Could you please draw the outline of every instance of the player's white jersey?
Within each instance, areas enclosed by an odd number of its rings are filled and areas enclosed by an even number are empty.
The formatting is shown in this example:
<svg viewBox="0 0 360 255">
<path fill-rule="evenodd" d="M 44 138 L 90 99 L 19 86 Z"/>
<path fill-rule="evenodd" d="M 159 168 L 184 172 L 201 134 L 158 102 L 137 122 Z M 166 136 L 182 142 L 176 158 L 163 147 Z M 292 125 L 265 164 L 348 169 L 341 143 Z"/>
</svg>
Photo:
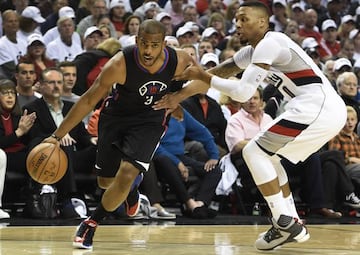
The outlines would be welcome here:
<svg viewBox="0 0 360 255">
<path fill-rule="evenodd" d="M 271 66 L 267 77 L 264 81 L 264 87 L 268 84 L 272 84 L 277 87 L 287 100 L 303 94 L 312 93 L 308 86 L 332 86 L 319 68 L 307 54 L 303 51 L 301 47 L 288 37 L 282 33 L 278 32 L 268 32 L 255 48 L 255 49 L 250 46 L 247 46 L 243 48 L 234 55 L 234 61 L 241 69 L 245 69 L 250 63 L 260 63 L 267 64 Z"/>
</svg>

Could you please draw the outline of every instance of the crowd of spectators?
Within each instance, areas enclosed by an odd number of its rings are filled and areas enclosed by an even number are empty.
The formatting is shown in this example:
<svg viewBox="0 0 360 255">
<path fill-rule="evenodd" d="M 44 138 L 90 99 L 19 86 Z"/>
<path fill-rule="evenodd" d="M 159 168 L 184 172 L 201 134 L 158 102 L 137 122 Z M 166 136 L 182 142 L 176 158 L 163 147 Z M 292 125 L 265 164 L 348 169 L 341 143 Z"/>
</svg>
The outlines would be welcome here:
<svg viewBox="0 0 360 255">
<path fill-rule="evenodd" d="M 6 0 L 0 4 L 1 17 L 0 22 L 0 104 L 1 121 L 0 126 L 1 171 L 0 176 L 0 199 L 3 188 L 3 164 L 7 162 L 6 171 L 21 171 L 25 174 L 24 167 L 26 152 L 55 129 L 66 113 L 74 102 L 89 88 L 105 63 L 122 48 L 135 44 L 135 40 L 140 24 L 146 19 L 155 19 L 166 26 L 166 41 L 168 46 L 186 50 L 206 70 L 232 57 L 243 45 L 236 32 L 235 21 L 235 13 L 243 0 L 153 0 L 149 1 L 111 0 L 52 0 L 44 1 L 22 0 Z M 298 43 L 323 71 L 346 103 L 354 108 L 357 123 L 360 118 L 360 95 L 359 91 L 360 65 L 360 2 L 348 0 L 261 0 L 268 5 L 272 14 L 270 20 L 272 30 L 282 32 Z M 217 160 L 229 153 L 236 162 L 234 154 L 241 155 L 241 147 L 229 142 L 230 138 L 226 137 L 227 123 L 237 122 L 232 116 L 245 106 L 211 89 L 206 95 L 197 95 L 184 101 L 182 105 L 186 116 L 192 116 L 196 125 L 207 130 L 218 150 Z M 178 155 L 167 161 L 162 159 L 162 152 L 158 150 L 155 165 L 159 180 L 164 180 L 173 185 L 179 201 L 186 210 L 204 206 L 208 207 L 215 192 L 215 184 L 212 182 L 212 194 L 200 201 L 198 197 L 192 196 L 180 182 L 188 182 L 183 172 L 189 168 L 195 176 L 194 166 L 185 164 Z M 96 145 L 96 127 L 86 119 L 79 129 L 82 133 L 77 139 L 87 140 L 83 146 L 73 135 L 68 135 L 62 146 L 73 146 L 67 151 L 69 158 L 74 158 L 85 149 L 85 156 L 94 158 Z M 208 161 L 206 150 L 192 137 L 196 132 L 184 137 L 185 155 L 202 162 L 200 167 Z M 356 195 L 359 191 L 358 175 L 350 173 L 350 177 L 356 184 L 353 192 L 342 200 L 354 208 L 360 207 L 360 201 Z M 76 183 L 69 181 L 62 186 L 68 189 L 63 192 L 60 184 L 58 189 L 65 207 L 76 190 Z M 77 171 L 91 174 L 92 167 L 80 165 L 78 159 L 70 165 L 69 176 Z M 282 100 L 274 93 L 267 98 L 268 105 L 277 104 L 280 111 Z M 36 107 L 37 104 L 48 109 L 46 122 Z M 161 169 L 168 164 L 176 173 L 163 173 L 171 169 Z M 61 79 L 61 84 L 52 78 L 48 81 L 48 74 Z M 0 210 L 0 218 L 10 217 L 5 211 Z M 44 128 L 51 128 L 45 132 L 39 127 L 43 121 Z M 239 134 L 234 134 L 233 140 L 239 141 Z M 93 109 L 97 117 L 101 109 Z M 198 174 L 199 180 L 204 179 L 203 173 Z M 344 160 L 352 159 L 353 155 L 347 155 Z M 18 155 L 19 161 L 14 160 L 14 155 Z M 13 91 L 18 92 L 13 100 Z M 187 215 L 195 215 L 200 214 L 191 212 Z M 332 142 L 332 148 L 339 149 Z M 219 176 L 214 171 L 218 183 Z M 171 183 L 178 178 L 178 183 Z M 353 135 L 351 139 L 359 139 Z M 204 215 L 209 213 L 206 209 Z"/>
</svg>

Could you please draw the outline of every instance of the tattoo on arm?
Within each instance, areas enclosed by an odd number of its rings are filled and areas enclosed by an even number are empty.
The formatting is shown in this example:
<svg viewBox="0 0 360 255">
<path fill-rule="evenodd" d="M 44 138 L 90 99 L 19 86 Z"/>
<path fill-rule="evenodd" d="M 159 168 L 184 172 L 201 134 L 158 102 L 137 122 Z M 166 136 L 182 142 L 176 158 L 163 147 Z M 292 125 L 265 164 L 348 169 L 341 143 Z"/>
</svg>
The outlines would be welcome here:
<svg viewBox="0 0 360 255">
<path fill-rule="evenodd" d="M 229 78 L 229 77 L 237 75 L 237 74 L 242 72 L 243 70 L 240 69 L 235 63 L 232 58 L 230 58 L 219 65 L 209 70 L 209 72 L 220 77 L 225 78 Z"/>
</svg>

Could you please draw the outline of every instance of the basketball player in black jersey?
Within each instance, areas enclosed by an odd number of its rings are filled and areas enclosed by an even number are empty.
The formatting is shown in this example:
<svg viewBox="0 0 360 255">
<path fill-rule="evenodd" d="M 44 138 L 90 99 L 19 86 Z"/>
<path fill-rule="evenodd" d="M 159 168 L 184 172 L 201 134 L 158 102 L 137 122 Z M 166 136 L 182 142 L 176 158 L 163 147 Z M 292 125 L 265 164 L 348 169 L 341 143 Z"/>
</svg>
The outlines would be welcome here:
<svg viewBox="0 0 360 255">
<path fill-rule="evenodd" d="M 73 243 L 74 248 L 92 249 L 93 235 L 98 224 L 108 213 L 117 209 L 126 199 L 134 181 L 141 172 L 147 171 L 154 152 L 166 128 L 167 121 L 166 110 L 156 112 L 152 107 L 154 102 L 173 89 L 172 80 L 174 75 L 179 75 L 188 66 L 193 63 L 191 57 L 184 51 L 166 47 L 165 36 L 165 28 L 161 23 L 154 20 L 146 20 L 140 26 L 135 46 L 131 46 L 118 53 L 106 64 L 101 73 L 89 90 L 81 97 L 52 136 L 43 141 L 55 143 L 65 135 L 92 110 L 101 99 L 105 98 L 103 108 L 99 120 L 98 150 L 96 162 L 96 167 L 98 171 L 98 185 L 105 190 L 100 203 L 91 216 L 79 225 Z M 130 208 L 135 214 L 138 208 Z"/>
</svg>

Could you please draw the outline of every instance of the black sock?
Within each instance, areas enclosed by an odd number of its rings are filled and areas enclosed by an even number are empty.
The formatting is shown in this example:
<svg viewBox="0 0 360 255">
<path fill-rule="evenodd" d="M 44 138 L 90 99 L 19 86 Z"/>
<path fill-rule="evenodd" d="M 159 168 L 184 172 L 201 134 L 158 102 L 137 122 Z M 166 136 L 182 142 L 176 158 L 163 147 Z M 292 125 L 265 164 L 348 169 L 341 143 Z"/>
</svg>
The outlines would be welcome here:
<svg viewBox="0 0 360 255">
<path fill-rule="evenodd" d="M 90 219 L 91 219 L 97 222 L 98 223 L 99 223 L 111 212 L 106 211 L 103 206 L 101 202 L 100 202 L 96 209 L 95 210 L 90 217 Z"/>
</svg>

